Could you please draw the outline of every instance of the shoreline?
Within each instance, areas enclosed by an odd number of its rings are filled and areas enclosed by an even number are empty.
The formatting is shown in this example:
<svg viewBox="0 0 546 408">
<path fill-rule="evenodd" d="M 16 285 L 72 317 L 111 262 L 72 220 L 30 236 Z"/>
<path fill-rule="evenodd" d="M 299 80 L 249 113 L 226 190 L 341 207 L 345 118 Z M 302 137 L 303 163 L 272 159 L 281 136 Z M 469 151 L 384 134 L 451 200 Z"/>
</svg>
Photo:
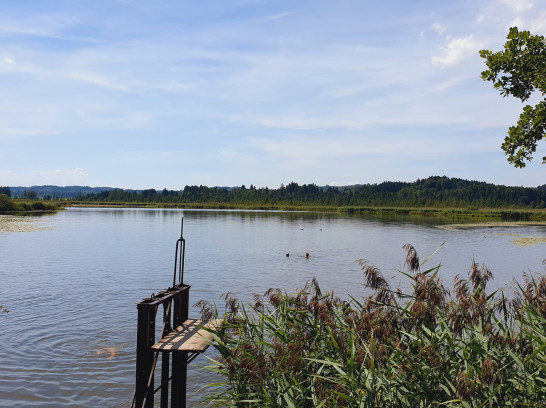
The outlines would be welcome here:
<svg viewBox="0 0 546 408">
<path fill-rule="evenodd" d="M 437 227 L 444 229 L 460 229 L 486 227 L 546 226 L 546 210 L 530 209 L 474 209 L 452 208 L 425 208 L 381 207 L 342 207 L 320 206 L 290 205 L 273 205 L 269 206 L 249 205 L 226 205 L 222 203 L 193 203 L 187 204 L 141 203 L 115 203 L 65 202 L 55 210 L 12 211 L 0 212 L 0 217 L 16 217 L 20 219 L 28 217 L 54 214 L 72 207 L 77 208 L 139 208 L 158 209 L 219 210 L 309 212 L 348 215 L 361 215 L 382 218 L 388 218 L 392 217 L 410 219 L 435 219 L 439 221 Z M 0 231 L 5 231 L 7 227 L 2 227 L 7 221 L 3 220 L 0 226 Z"/>
<path fill-rule="evenodd" d="M 546 225 L 546 209 L 522 209 L 502 208 L 480 209 L 450 208 L 442 208 L 426 207 L 422 208 L 406 207 L 343 207 L 284 204 L 268 205 L 254 205 L 219 203 L 122 203 L 118 202 L 108 203 L 74 202 L 76 203 L 65 203 L 66 207 L 101 208 L 142 208 L 175 209 L 241 210 L 284 211 L 300 211 L 363 215 L 439 218 L 446 220 L 474 220 L 488 224 L 498 222 L 504 223 L 517 222 L 529 222 L 539 225 Z"/>
</svg>

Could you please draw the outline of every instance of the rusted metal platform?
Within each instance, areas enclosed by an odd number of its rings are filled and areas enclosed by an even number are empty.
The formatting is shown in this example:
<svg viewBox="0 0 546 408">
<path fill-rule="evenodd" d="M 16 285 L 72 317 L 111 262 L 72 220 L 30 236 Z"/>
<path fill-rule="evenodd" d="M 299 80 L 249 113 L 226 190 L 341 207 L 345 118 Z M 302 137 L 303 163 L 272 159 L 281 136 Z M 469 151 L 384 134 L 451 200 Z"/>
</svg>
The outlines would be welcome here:
<svg viewBox="0 0 546 408">
<path fill-rule="evenodd" d="M 199 319 L 189 319 L 172 331 L 151 347 L 153 350 L 167 352 L 192 352 L 203 353 L 208 347 L 213 339 L 213 335 L 204 328 L 215 329 L 223 320 L 219 320 L 204 322 Z"/>
<path fill-rule="evenodd" d="M 137 305 L 138 314 L 137 333 L 136 368 L 136 381 L 135 392 L 131 406 L 135 408 L 154 408 L 154 396 L 160 389 L 160 408 L 186 408 L 187 365 L 195 358 L 206 350 L 213 338 L 210 332 L 204 328 L 216 328 L 222 320 L 216 320 L 205 322 L 200 319 L 188 319 L 189 307 L 189 296 L 190 286 L 184 283 L 185 240 L 183 236 L 183 219 L 182 222 L 181 235 L 176 243 L 175 262 L 172 286 L 140 301 Z M 161 309 L 163 322 L 159 341 L 156 342 L 156 318 Z M 160 360 L 160 373 L 156 374 L 156 366 Z M 154 384 L 157 378 L 161 384 L 156 388 Z"/>
</svg>

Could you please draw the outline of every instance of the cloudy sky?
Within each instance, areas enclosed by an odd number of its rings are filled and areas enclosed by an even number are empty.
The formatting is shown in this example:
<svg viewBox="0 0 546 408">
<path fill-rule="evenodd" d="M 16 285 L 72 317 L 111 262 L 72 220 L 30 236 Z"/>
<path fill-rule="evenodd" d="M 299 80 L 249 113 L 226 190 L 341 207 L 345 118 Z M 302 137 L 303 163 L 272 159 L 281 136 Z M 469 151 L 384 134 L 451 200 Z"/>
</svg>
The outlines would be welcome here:
<svg viewBox="0 0 546 408">
<path fill-rule="evenodd" d="M 290 182 L 338 185 L 392 181 L 411 181 L 437 174 L 509 185 L 535 186 L 546 183 L 546 167 L 540 160 L 546 153 L 546 143 L 542 143 L 533 162 L 524 169 L 512 168 L 500 147 L 509 126 L 515 123 L 523 106 L 520 101 L 503 97 L 479 76 L 486 66 L 478 54 L 479 49 L 501 50 L 511 25 L 537 34 L 546 35 L 546 0 L 376 0 L 332 1 L 310 0 L 152 1 L 142 0 L 5 0 L 0 7 L 0 185 L 23 186 L 47 184 L 180 189 L 187 185 L 250 185 L 275 187 Z"/>
</svg>

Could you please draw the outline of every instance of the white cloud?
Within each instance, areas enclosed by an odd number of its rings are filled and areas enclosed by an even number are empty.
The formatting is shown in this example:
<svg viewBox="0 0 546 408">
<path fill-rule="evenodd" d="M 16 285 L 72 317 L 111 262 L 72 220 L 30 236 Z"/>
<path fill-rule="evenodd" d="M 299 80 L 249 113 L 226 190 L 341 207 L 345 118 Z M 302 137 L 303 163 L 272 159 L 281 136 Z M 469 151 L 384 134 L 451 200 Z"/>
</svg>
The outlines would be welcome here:
<svg viewBox="0 0 546 408">
<path fill-rule="evenodd" d="M 48 171 L 36 170 L 31 173 L 18 173 L 8 170 L 0 170 L 0 185 L 25 186 L 46 184 L 61 185 L 71 185 L 84 183 L 88 176 L 87 172 L 80 168 L 74 168 L 76 169 L 54 170 Z"/>
<path fill-rule="evenodd" d="M 0 185 L 6 186 L 14 184 L 13 183 L 13 182 L 16 178 L 15 174 L 11 171 L 7 170 L 0 170 Z"/>
<path fill-rule="evenodd" d="M 270 15 L 264 18 L 264 20 L 276 20 L 280 19 L 296 14 L 296 11 L 287 11 L 289 12 L 284 12 L 272 15 Z"/>
<path fill-rule="evenodd" d="M 521 29 L 526 25 L 521 17 L 517 16 L 509 25 L 509 27 L 517 27 Z"/>
<path fill-rule="evenodd" d="M 444 67 L 456 65 L 463 60 L 471 56 L 476 55 L 480 47 L 480 43 L 474 39 L 472 34 L 471 34 L 463 38 L 456 38 L 450 41 L 446 47 L 442 47 L 442 56 L 432 56 L 432 64 Z"/>
<path fill-rule="evenodd" d="M 508 5 L 514 12 L 519 13 L 527 11 L 534 7 L 534 0 L 501 0 L 504 4 Z"/>
<path fill-rule="evenodd" d="M 33 172 L 35 175 L 39 176 L 43 183 L 50 183 L 58 185 L 68 185 L 81 182 L 88 176 L 87 172 L 80 168 L 74 168 L 73 170 L 67 169 L 61 170 L 57 170 L 45 171 L 37 170 Z"/>
<path fill-rule="evenodd" d="M 108 88 L 126 91 L 130 89 L 126 86 L 118 85 L 110 81 L 99 75 L 91 73 L 83 72 L 68 72 L 67 75 L 70 78 L 79 81 Z"/>
<path fill-rule="evenodd" d="M 45 14 L 29 15 L 22 17 L 5 14 L 0 19 L 0 34 L 7 35 L 26 35 L 49 38 L 75 40 L 79 40 L 78 38 L 62 34 L 67 30 L 81 24 L 80 19 L 72 15 L 62 14 Z M 82 38 L 81 40 L 89 41 L 89 39 Z"/>
<path fill-rule="evenodd" d="M 431 28 L 441 36 L 442 35 L 446 32 L 447 28 L 448 27 L 439 23 L 434 23 L 431 27 Z"/>
<path fill-rule="evenodd" d="M 508 23 L 519 17 L 523 28 L 534 32 L 533 25 L 546 29 L 546 15 L 541 13 L 543 1 L 517 1 L 510 8 L 499 0 L 487 1 L 469 7 L 466 2 L 436 7 L 432 16 L 429 9 L 416 3 L 415 12 L 383 21 L 384 15 L 373 16 L 373 6 L 351 9 L 327 6 L 318 14 L 319 5 L 297 12 L 285 12 L 294 6 L 289 1 L 251 13 L 238 14 L 236 20 L 215 20 L 220 13 L 209 13 L 200 21 L 201 11 L 191 10 L 184 24 L 159 24 L 163 7 L 146 14 L 131 8 L 125 13 L 73 11 L 79 18 L 68 16 L 31 17 L 31 12 L 0 18 L 0 36 L 4 39 L 0 67 L 3 91 L 0 97 L 0 138 L 20 145 L 21 152 L 29 149 L 28 136 L 43 135 L 55 151 L 63 152 L 37 168 L 54 169 L 72 166 L 64 157 L 72 157 L 72 163 L 91 163 L 88 157 L 100 151 L 79 148 L 79 142 L 98 135 L 109 135 L 109 157 L 101 157 L 102 168 L 86 168 L 93 177 L 111 181 L 116 175 L 106 169 L 115 168 L 120 175 L 133 166 L 132 177 L 152 180 L 152 176 L 140 174 L 143 158 L 125 154 L 128 139 L 144 151 L 140 155 L 149 158 L 143 135 L 152 135 L 158 150 L 180 145 L 189 146 L 197 159 L 192 184 L 206 176 L 212 185 L 228 177 L 216 164 L 231 162 L 244 176 L 263 166 L 263 157 L 292 165 L 293 173 L 308 171 L 297 165 L 299 156 L 307 163 L 316 159 L 313 171 L 318 180 L 354 180 L 362 177 L 363 171 L 346 167 L 346 161 L 371 161 L 373 156 L 403 158 L 405 154 L 441 153 L 447 157 L 454 151 L 473 150 L 474 143 L 461 143 L 458 133 L 449 147 L 426 135 L 452 128 L 477 135 L 514 121 L 522 108 L 502 99 L 478 76 L 484 65 L 477 55 L 479 47 L 497 50 L 504 39 Z M 81 184 L 87 173 L 77 169 L 32 172 L 33 168 L 24 170 L 32 184 Z M 18 169 L 17 154 L 5 154 L 4 169 Z M 498 151 L 505 131 L 502 127 L 493 146 L 479 151 Z M 89 41 L 54 41 L 87 34 L 96 36 Z M 265 170 L 260 176 L 282 180 L 281 172 Z M 176 161 L 168 157 L 154 157 L 154 161 L 172 167 Z M 122 150 L 126 166 L 109 166 Z M 30 163 L 44 161 L 37 148 Z M 340 172 L 325 162 L 339 162 Z M 407 171 L 393 165 L 392 174 Z M 399 139 L 407 140 L 410 132 L 413 143 L 407 145 Z M 249 146 L 248 137 L 261 136 Z M 0 172 L 0 183 L 9 176 Z M 231 176 L 240 184 L 243 176 Z M 226 143 L 237 148 L 223 149 Z M 179 21 L 171 14 L 169 21 Z"/>
<path fill-rule="evenodd" d="M 372 90 L 350 98 L 348 103 L 343 100 L 333 102 L 329 110 L 321 109 L 320 105 L 310 104 L 304 107 L 290 105 L 286 111 L 271 112 L 263 109 L 249 110 L 243 114 L 230 115 L 230 122 L 235 126 L 242 124 L 256 126 L 266 133 L 286 132 L 302 134 L 311 132 L 332 133 L 343 135 L 374 131 L 378 128 L 417 128 L 455 126 L 475 127 L 505 125 L 505 116 L 499 117 L 493 114 L 500 110 L 513 109 L 514 105 L 505 103 L 495 110 L 486 108 L 491 100 L 498 102 L 494 92 L 483 94 L 474 91 L 471 97 L 461 102 L 458 96 L 461 88 L 468 87 L 472 82 L 478 87 L 482 85 L 475 72 L 466 72 L 465 68 L 454 74 L 446 75 L 442 72 L 434 79 L 426 83 L 421 79 L 416 79 L 420 73 L 407 70 L 412 73 L 401 76 L 392 86 L 400 91 L 396 94 L 374 94 Z M 431 71 L 430 67 L 422 67 L 421 72 Z M 518 112 L 520 107 L 515 107 Z"/>
<path fill-rule="evenodd" d="M 358 181 L 352 181 L 344 182 L 332 181 L 327 184 L 329 186 L 348 186 L 360 184 L 364 184 L 362 182 Z"/>
<path fill-rule="evenodd" d="M 546 33 L 546 11 L 542 11 L 537 17 L 529 22 L 528 27 L 530 31 L 534 34 L 545 35 Z"/>
<path fill-rule="evenodd" d="M 449 139 L 440 140 L 430 136 L 415 136 L 403 139 L 395 135 L 382 137 L 361 135 L 334 138 L 328 137 L 315 137 L 311 136 L 295 137 L 275 140 L 263 138 L 250 138 L 249 141 L 254 148 L 279 158 L 283 158 L 299 162 L 316 164 L 322 160 L 328 160 L 336 158 L 345 159 L 356 156 L 374 156 L 378 155 L 421 158 L 433 155 L 450 154 L 457 152 L 463 152 L 468 148 L 458 141 Z M 473 150 L 485 152 L 497 148 L 497 146 L 491 146 L 488 140 L 479 140 Z"/>
</svg>

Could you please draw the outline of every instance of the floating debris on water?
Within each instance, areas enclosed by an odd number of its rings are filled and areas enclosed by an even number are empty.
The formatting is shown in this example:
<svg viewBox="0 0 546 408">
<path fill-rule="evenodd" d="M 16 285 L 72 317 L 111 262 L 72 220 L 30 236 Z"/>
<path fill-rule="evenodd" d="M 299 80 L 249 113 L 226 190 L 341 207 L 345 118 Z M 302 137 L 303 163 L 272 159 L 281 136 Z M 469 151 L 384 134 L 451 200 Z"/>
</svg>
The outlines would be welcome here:
<svg viewBox="0 0 546 408">
<path fill-rule="evenodd" d="M 106 347 L 101 347 L 97 349 L 91 353 L 89 352 L 85 354 L 92 354 L 98 356 L 104 356 L 108 359 L 111 359 L 117 356 L 118 353 L 134 347 L 134 344 L 129 342 L 119 344 L 115 345 Z"/>
<path fill-rule="evenodd" d="M 460 229 L 481 228 L 504 227 L 510 227 L 533 226 L 545 226 L 546 224 L 545 222 L 531 221 L 507 221 L 503 222 L 495 222 L 473 223 L 450 224 L 440 225 L 436 226 L 441 229 L 450 230 Z"/>
<path fill-rule="evenodd" d="M 37 222 L 37 218 L 31 217 L 8 215 L 0 215 L 0 232 L 26 232 L 47 230 L 51 230 L 52 228 L 41 225 Z"/>
<path fill-rule="evenodd" d="M 532 246 L 536 244 L 542 243 L 546 243 L 546 237 L 523 237 L 515 239 L 509 241 L 511 242 L 518 246 L 524 246 L 522 247 Z"/>
</svg>

